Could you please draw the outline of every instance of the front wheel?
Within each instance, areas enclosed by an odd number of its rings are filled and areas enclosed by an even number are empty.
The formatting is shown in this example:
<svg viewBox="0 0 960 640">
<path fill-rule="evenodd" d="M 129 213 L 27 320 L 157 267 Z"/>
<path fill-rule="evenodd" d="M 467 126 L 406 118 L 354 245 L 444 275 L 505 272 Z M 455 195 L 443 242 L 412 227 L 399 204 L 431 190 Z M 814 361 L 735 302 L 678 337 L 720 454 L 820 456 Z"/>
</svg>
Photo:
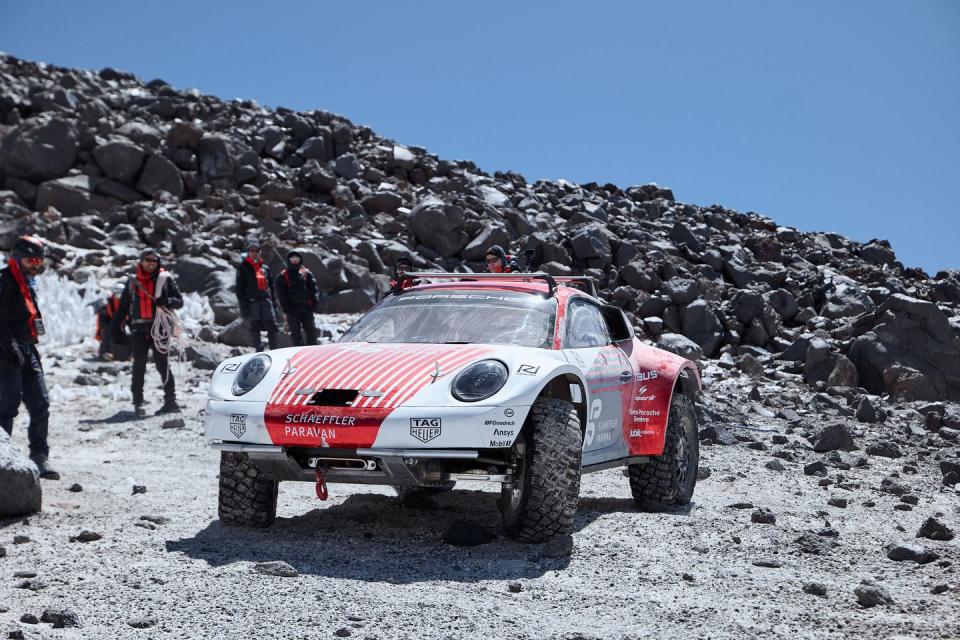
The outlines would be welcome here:
<svg viewBox="0 0 960 640">
<path fill-rule="evenodd" d="M 557 534 L 568 533 L 572 527 L 577 507 L 580 483 L 582 438 L 580 421 L 575 408 L 569 401 L 553 398 L 540 398 L 532 406 L 528 423 L 515 441 L 511 454 L 515 470 L 513 482 L 503 487 L 499 504 L 507 534 L 525 542 L 541 542 Z"/>
<path fill-rule="evenodd" d="M 257 527 L 267 527 L 275 521 L 279 482 L 268 478 L 249 458 L 247 454 L 234 452 L 222 452 L 221 456 L 218 503 L 218 513 L 221 521 L 226 525 Z"/>
<path fill-rule="evenodd" d="M 649 511 L 661 511 L 689 503 L 692 498 L 697 477 L 699 460 L 699 451 L 697 419 L 692 400 L 688 396 L 678 393 L 672 399 L 663 453 L 645 464 L 629 465 L 629 478 L 631 491 L 635 501 L 641 509 Z"/>
</svg>

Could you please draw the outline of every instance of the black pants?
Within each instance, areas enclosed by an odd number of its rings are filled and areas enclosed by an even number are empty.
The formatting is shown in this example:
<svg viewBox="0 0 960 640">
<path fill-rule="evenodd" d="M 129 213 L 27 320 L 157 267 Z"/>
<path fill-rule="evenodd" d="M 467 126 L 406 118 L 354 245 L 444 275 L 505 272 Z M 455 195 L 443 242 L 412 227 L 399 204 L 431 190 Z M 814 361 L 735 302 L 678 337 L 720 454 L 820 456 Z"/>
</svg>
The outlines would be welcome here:
<svg viewBox="0 0 960 640">
<path fill-rule="evenodd" d="M 49 398 L 45 383 L 39 354 L 35 346 L 30 344 L 20 344 L 20 348 L 26 362 L 21 368 L 15 368 L 6 363 L 0 363 L 0 425 L 8 434 L 12 434 L 13 420 L 17 416 L 21 402 L 26 405 L 30 418 L 28 433 L 29 446 L 31 456 L 47 456 L 49 451 L 48 446 Z"/>
<path fill-rule="evenodd" d="M 163 386 L 165 401 L 170 402 L 175 401 L 175 384 L 172 371 L 169 371 L 169 364 L 167 355 L 158 351 L 150 335 L 135 330 L 130 337 L 133 356 L 132 387 L 133 401 L 135 405 L 144 404 L 143 391 L 147 360 L 149 351 L 153 351 L 155 365 L 162 379 L 166 380 Z"/>
<path fill-rule="evenodd" d="M 267 331 L 269 348 L 274 349 L 278 347 L 279 330 L 273 306 L 269 299 L 250 300 L 244 318 L 252 336 L 253 347 L 256 351 L 260 351 L 262 347 L 261 331 Z"/>
<path fill-rule="evenodd" d="M 294 346 L 317 345 L 317 334 L 313 310 L 306 306 L 295 306 L 286 311 L 286 316 Z"/>
</svg>

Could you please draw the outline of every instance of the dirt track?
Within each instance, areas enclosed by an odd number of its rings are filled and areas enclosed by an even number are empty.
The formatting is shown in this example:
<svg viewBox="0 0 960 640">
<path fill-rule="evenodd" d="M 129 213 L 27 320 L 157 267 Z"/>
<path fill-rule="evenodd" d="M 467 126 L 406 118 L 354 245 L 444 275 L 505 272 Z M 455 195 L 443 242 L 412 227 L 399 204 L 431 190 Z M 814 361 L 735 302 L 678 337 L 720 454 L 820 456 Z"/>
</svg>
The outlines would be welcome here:
<svg viewBox="0 0 960 640">
<path fill-rule="evenodd" d="M 891 470 L 901 470 L 905 461 L 871 457 L 869 467 L 841 472 L 856 489 L 819 488 L 817 476 L 804 476 L 801 462 L 782 461 L 785 472 L 766 469 L 771 454 L 741 446 L 703 446 L 702 462 L 713 474 L 698 484 L 693 505 L 680 513 L 637 513 L 620 469 L 585 476 L 570 558 L 543 558 L 541 545 L 521 545 L 501 536 L 494 485 L 439 496 L 433 509 L 404 509 L 389 488 L 331 484 L 331 500 L 319 503 L 310 484 L 281 484 L 278 522 L 266 532 L 224 529 L 215 516 L 218 454 L 204 447 L 200 423 L 207 372 L 191 372 L 180 384 L 186 428 L 161 430 L 162 418 L 123 422 L 126 403 L 80 399 L 53 411 L 51 454 L 64 479 L 44 484 L 44 511 L 26 521 L 3 522 L 0 537 L 8 555 L 0 560 L 0 611 L 0 633 L 21 628 L 26 638 L 235 638 L 406 638 L 873 637 L 960 637 L 960 592 L 956 591 L 958 543 L 914 539 L 921 522 L 938 510 L 953 524 L 959 515 L 956 494 L 943 493 L 928 462 L 911 481 L 921 500 L 912 511 L 893 511 L 898 497 L 873 491 Z M 443 533 L 458 520 L 475 523 L 498 535 L 493 542 L 472 548 L 444 544 Z M 888 542 L 922 542 L 942 559 L 925 565 L 888 560 L 882 549 Z M 852 592 L 864 577 L 878 581 L 888 590 L 896 604 L 864 610 Z M 18 622 L 23 614 L 41 615 L 49 607 L 77 612 L 82 627 L 62 629 Z M 283 560 L 300 572 L 296 578 L 256 573 L 254 563 Z M 815 540 L 840 544 L 820 556 L 804 552 L 795 540 L 809 531 Z M 728 508 L 739 501 L 773 510 L 777 524 L 752 524 L 751 509 Z M 50 385 L 67 385 L 75 370 L 51 369 Z M 814 581 L 826 586 L 826 597 L 805 594 L 803 586 Z M 104 536 L 93 542 L 68 542 L 86 529 Z M 25 449 L 25 421 L 15 424 L 14 441 Z M 826 505 L 829 497 L 849 497 L 846 510 Z M 951 582 L 955 590 L 933 596 L 932 586 Z M 815 535 L 826 523 L 840 534 L 834 538 Z M 755 426 L 777 429 L 776 421 L 759 419 Z M 141 516 L 162 516 L 168 523 L 152 524 Z M 13 544 L 14 535 L 29 535 L 29 543 Z M 145 485 L 146 493 L 133 495 L 133 485 Z M 17 588 L 27 580 L 40 589 Z M 17 572 L 37 573 L 36 577 L 14 577 Z M 68 491 L 77 482 L 83 492 Z"/>
</svg>

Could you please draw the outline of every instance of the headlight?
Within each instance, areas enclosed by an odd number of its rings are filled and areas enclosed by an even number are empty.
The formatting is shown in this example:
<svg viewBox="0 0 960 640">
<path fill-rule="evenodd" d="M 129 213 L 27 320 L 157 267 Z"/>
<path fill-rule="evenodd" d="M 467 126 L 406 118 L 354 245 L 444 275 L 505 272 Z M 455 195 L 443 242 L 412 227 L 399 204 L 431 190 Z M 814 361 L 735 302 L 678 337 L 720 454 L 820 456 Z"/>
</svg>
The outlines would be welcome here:
<svg viewBox="0 0 960 640">
<path fill-rule="evenodd" d="M 484 360 L 467 367 L 454 378 L 451 390 L 454 397 L 462 402 L 473 402 L 486 399 L 498 392 L 506 382 L 508 377 L 508 371 L 505 365 L 496 360 Z"/>
<path fill-rule="evenodd" d="M 237 396 L 243 395 L 253 389 L 265 376 L 271 365 L 271 361 L 270 357 L 264 354 L 259 354 L 247 361 L 240 369 L 234 381 L 232 389 L 233 394 Z"/>
</svg>

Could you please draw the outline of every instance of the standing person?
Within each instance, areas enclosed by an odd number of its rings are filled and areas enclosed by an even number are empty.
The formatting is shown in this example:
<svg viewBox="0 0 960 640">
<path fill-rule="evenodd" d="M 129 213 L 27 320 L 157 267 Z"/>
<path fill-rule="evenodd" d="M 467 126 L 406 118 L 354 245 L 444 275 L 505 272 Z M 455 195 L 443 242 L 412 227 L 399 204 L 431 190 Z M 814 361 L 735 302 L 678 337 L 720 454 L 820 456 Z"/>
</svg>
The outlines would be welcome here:
<svg viewBox="0 0 960 640">
<path fill-rule="evenodd" d="M 115 359 L 126 359 L 126 357 L 118 358 L 119 344 L 114 342 L 112 328 L 113 320 L 119 307 L 124 287 L 120 285 L 116 291 L 112 291 L 108 297 L 96 306 L 96 327 L 95 340 L 100 343 L 98 350 L 98 358 L 102 360 L 111 361 Z"/>
<path fill-rule="evenodd" d="M 275 285 L 268 268 L 262 259 L 260 242 L 254 240 L 248 243 L 247 255 L 238 267 L 236 281 L 236 292 L 241 314 L 251 331 L 254 349 L 259 352 L 262 346 L 261 331 L 267 331 L 269 349 L 277 348 L 279 331 L 277 322 Z"/>
<path fill-rule="evenodd" d="M 280 306 L 285 314 L 293 342 L 295 346 L 314 345 L 318 342 L 314 316 L 317 308 L 318 294 L 316 279 L 313 273 L 303 266 L 301 254 L 294 249 L 287 254 L 287 266 L 276 279 L 276 289 Z"/>
<path fill-rule="evenodd" d="M 490 273 L 511 273 L 519 271 L 519 266 L 515 258 L 509 256 L 501 246 L 497 245 L 493 245 L 486 251 L 485 260 Z"/>
<path fill-rule="evenodd" d="M 406 275 L 412 269 L 413 265 L 411 259 L 405 256 L 400 256 L 396 261 L 394 269 L 395 273 L 394 278 L 390 283 L 390 295 L 397 295 L 406 289 L 420 284 L 420 281 Z"/>
<path fill-rule="evenodd" d="M 129 326 L 133 360 L 132 383 L 132 394 L 135 413 L 138 418 L 146 415 L 143 391 L 147 360 L 149 351 L 153 351 L 155 365 L 163 381 L 164 403 L 155 415 L 180 412 L 180 408 L 176 400 L 175 385 L 167 354 L 153 341 L 152 332 L 159 309 L 175 310 L 183 307 L 183 298 L 170 272 L 162 268 L 160 256 L 154 249 L 146 249 L 141 253 L 135 276 L 130 277 L 122 295 L 120 304 L 113 318 L 112 333 L 114 340 L 122 337 L 124 322 Z"/>
<path fill-rule="evenodd" d="M 8 435 L 12 434 L 13 421 L 22 401 L 29 413 L 28 437 L 30 456 L 43 479 L 60 480 L 59 474 L 48 463 L 49 449 L 48 445 L 49 399 L 37 345 L 44 329 L 34 286 L 34 278 L 44 270 L 45 248 L 41 240 L 32 236 L 22 236 L 15 243 L 7 266 L 0 271 L 0 373 L 0 426 Z"/>
</svg>

